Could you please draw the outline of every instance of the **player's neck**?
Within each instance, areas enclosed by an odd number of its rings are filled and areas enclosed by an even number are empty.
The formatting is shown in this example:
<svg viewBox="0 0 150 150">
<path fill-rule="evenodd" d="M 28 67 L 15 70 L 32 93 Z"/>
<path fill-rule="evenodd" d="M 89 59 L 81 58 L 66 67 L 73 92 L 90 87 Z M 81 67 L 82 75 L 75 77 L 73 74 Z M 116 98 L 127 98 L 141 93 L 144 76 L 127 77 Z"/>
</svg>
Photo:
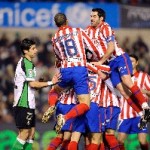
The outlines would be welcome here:
<svg viewBox="0 0 150 150">
<path fill-rule="evenodd" d="M 133 69 L 133 73 L 134 75 L 137 71 L 138 73 L 137 69 Z"/>
<path fill-rule="evenodd" d="M 27 55 L 24 55 L 24 57 L 30 61 L 32 61 L 32 58 Z"/>
<path fill-rule="evenodd" d="M 97 28 L 101 27 L 104 21 L 100 21 L 100 23 L 95 27 Z"/>
</svg>

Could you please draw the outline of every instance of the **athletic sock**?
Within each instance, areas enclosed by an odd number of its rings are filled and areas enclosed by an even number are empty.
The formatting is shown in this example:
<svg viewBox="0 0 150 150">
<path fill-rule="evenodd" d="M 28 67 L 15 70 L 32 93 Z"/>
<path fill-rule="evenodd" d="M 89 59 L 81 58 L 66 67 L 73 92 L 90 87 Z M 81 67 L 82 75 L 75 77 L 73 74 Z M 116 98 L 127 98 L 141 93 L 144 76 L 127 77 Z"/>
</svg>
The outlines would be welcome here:
<svg viewBox="0 0 150 150">
<path fill-rule="evenodd" d="M 137 85 L 133 85 L 130 89 L 130 90 L 136 98 L 141 106 L 142 106 L 143 102 L 146 106 L 146 104 L 147 102 L 145 97 L 144 97 L 142 93 Z M 147 105 L 146 108 L 148 105 L 147 103 Z M 142 108 L 143 108 L 144 107 L 142 107 Z"/>
<path fill-rule="evenodd" d="M 27 140 L 24 146 L 24 150 L 32 150 L 33 140 L 29 139 L 31 140 Z"/>
<path fill-rule="evenodd" d="M 67 120 L 73 118 L 74 118 L 83 114 L 87 111 L 89 110 L 89 106 L 86 104 L 82 103 L 80 104 L 79 104 L 72 108 L 65 116 L 65 120 Z"/>
<path fill-rule="evenodd" d="M 58 101 L 58 100 L 59 94 L 58 96 L 57 91 L 56 93 L 54 89 L 51 89 L 48 94 L 48 102 L 50 106 L 55 106 L 57 101 Z"/>
<path fill-rule="evenodd" d="M 85 146 L 85 150 L 88 150 L 90 145 L 90 144 L 86 145 Z"/>
<path fill-rule="evenodd" d="M 136 100 L 137 99 L 133 96 L 135 95 L 131 95 L 128 99 L 126 99 L 128 104 L 139 114 L 142 112 L 142 107 L 140 106 Z"/>
<path fill-rule="evenodd" d="M 18 138 L 18 136 L 11 150 L 23 150 L 23 147 L 26 141 L 23 140 Z"/>
<path fill-rule="evenodd" d="M 99 150 L 105 150 L 105 148 L 104 143 L 101 143 L 99 147 Z"/>
<path fill-rule="evenodd" d="M 124 144 L 119 144 L 120 150 L 125 150 Z"/>
<path fill-rule="evenodd" d="M 58 147 L 62 142 L 62 138 L 58 137 L 57 137 L 53 139 L 50 143 L 47 149 L 48 150 L 56 150 Z"/>
<path fill-rule="evenodd" d="M 77 150 L 78 148 L 78 143 L 74 141 L 71 141 L 68 146 L 68 150 Z"/>
<path fill-rule="evenodd" d="M 70 140 L 64 140 L 62 143 L 60 150 L 68 150 L 68 146 L 70 142 Z"/>
<path fill-rule="evenodd" d="M 148 150 L 148 143 L 144 144 L 140 144 L 141 150 Z"/>
<path fill-rule="evenodd" d="M 120 150 L 119 145 L 119 143 L 115 136 L 116 135 L 110 134 L 105 134 L 105 138 L 110 148 L 110 149 L 115 150 Z"/>
<path fill-rule="evenodd" d="M 91 143 L 88 150 L 98 150 L 99 146 L 98 144 Z"/>
</svg>

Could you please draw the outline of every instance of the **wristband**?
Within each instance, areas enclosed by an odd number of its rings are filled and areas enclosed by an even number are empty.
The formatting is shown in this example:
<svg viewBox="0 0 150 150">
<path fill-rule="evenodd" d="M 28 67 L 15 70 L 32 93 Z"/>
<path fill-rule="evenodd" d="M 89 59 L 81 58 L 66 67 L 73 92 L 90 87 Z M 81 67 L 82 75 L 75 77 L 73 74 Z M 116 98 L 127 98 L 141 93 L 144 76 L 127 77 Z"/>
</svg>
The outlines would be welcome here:
<svg viewBox="0 0 150 150">
<path fill-rule="evenodd" d="M 53 83 L 52 81 L 48 81 L 47 83 L 50 87 Z"/>
</svg>

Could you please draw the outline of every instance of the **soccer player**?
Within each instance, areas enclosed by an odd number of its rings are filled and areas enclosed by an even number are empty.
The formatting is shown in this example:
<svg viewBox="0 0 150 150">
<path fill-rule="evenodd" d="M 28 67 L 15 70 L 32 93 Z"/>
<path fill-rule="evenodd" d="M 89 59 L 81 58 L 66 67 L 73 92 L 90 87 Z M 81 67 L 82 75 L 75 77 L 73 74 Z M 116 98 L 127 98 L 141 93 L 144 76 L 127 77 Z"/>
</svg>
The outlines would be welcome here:
<svg viewBox="0 0 150 150">
<path fill-rule="evenodd" d="M 107 144 L 110 149 L 120 150 L 119 145 L 119 143 L 116 137 L 115 136 L 115 132 L 117 128 L 118 118 L 120 113 L 119 100 L 117 96 L 119 95 L 112 93 L 107 87 L 107 96 L 105 96 L 106 98 L 107 105 L 106 109 L 106 113 L 105 118 L 106 118 L 105 127 L 105 132 L 103 138 L 104 136 L 104 143 L 105 145 L 105 140 Z M 106 84 L 105 86 L 107 86 Z"/>
<path fill-rule="evenodd" d="M 88 135 L 86 139 L 88 139 L 89 143 L 86 143 L 86 149 L 93 150 L 91 149 L 97 150 L 102 140 L 102 133 L 104 132 L 105 126 L 105 115 L 107 100 L 109 101 L 111 99 L 107 99 L 108 97 L 108 88 L 102 81 L 103 78 L 106 78 L 106 75 L 103 73 L 99 74 L 99 71 L 98 74 L 90 72 L 89 73 L 89 79 L 90 95 L 91 99 L 90 110 L 84 115 L 76 118 L 74 122 L 73 123 L 73 132 L 71 137 L 71 141 L 69 144 L 68 148 L 69 150 L 74 149 L 76 150 L 80 139 L 81 134 L 84 133 Z M 105 81 L 105 83 L 108 82 L 109 79 Z"/>
<path fill-rule="evenodd" d="M 34 94 L 35 88 L 37 89 L 49 86 L 58 82 L 58 80 L 59 76 L 57 75 L 51 80 L 53 81 L 43 82 L 35 81 L 36 74 L 36 70 L 34 65 L 32 61 L 33 59 L 36 55 L 38 51 L 36 47 L 36 46 L 35 42 L 27 38 L 23 40 L 22 40 L 20 45 L 21 51 L 23 55 L 20 59 L 17 65 L 15 73 L 14 84 L 14 104 L 13 104 L 15 123 L 16 121 L 16 126 L 19 130 L 19 132 L 16 140 L 12 148 L 12 150 L 23 150 L 21 149 L 27 150 L 32 149 L 32 145 L 34 137 L 35 129 L 35 96 Z"/>
<path fill-rule="evenodd" d="M 69 119 L 69 120 L 65 122 L 64 126 L 62 127 L 61 131 L 57 136 L 57 137 L 52 140 L 49 145 L 48 150 L 53 150 L 57 149 L 60 144 L 62 143 L 61 149 L 67 149 L 67 147 L 69 143 L 71 134 L 70 131 L 72 130 L 73 120 L 74 119 Z M 74 107 L 74 106 L 77 102 L 77 98 L 75 92 L 74 93 L 73 89 L 69 89 L 71 90 L 67 90 L 67 93 L 66 90 L 62 93 L 58 101 L 56 112 L 56 114 L 62 113 L 60 114 L 66 114 L 70 109 Z M 42 118 L 42 122 L 46 123 L 50 117 L 51 117 L 55 110 L 51 111 L 52 109 L 50 108 L 54 108 L 56 104 L 52 104 L 50 100 L 48 99 L 50 106 L 46 112 L 44 114 Z M 90 83 L 93 89 L 93 85 L 95 88 L 95 84 L 96 84 L 94 80 L 96 80 L 95 78 L 99 77 L 98 76 L 96 73 L 96 76 L 95 77 L 91 76 Z M 92 65 L 87 63 L 87 65 L 88 69 L 97 73 L 97 70 L 97 68 Z M 110 71 L 109 67 L 105 66 L 106 67 L 102 66 L 98 68 L 102 70 L 101 71 L 109 72 Z M 102 80 L 98 80 L 98 83 L 102 82 L 100 81 Z M 99 83 L 98 85 L 100 86 Z M 57 129 L 57 126 L 56 127 Z"/>
<path fill-rule="evenodd" d="M 87 48 L 90 50 L 94 50 L 95 52 L 99 51 L 97 49 L 90 39 L 86 34 L 81 28 L 73 28 L 69 26 L 68 25 L 68 21 L 64 13 L 57 13 L 54 18 L 55 23 L 58 28 L 58 31 L 57 31 L 52 39 L 53 46 L 56 57 L 57 64 L 60 64 L 60 72 L 62 76 L 61 81 L 58 85 L 55 85 L 53 91 L 49 94 L 50 96 L 50 100 L 53 101 L 57 101 L 59 93 L 62 91 L 67 87 L 72 86 L 78 98 L 79 104 L 74 107 L 71 111 L 64 115 L 58 115 L 57 119 L 57 123 L 60 128 L 63 126 L 66 120 L 70 119 L 83 114 L 87 111 L 89 110 L 90 100 L 88 84 L 88 74 L 86 66 L 86 57 L 85 48 Z"/>
<path fill-rule="evenodd" d="M 73 89 L 73 88 L 69 89 L 68 89 L 63 92 L 60 96 L 57 103 L 56 108 L 56 116 L 60 115 L 58 114 L 62 114 L 64 115 L 74 107 L 77 103 L 77 98 L 75 93 Z M 63 150 L 67 149 L 68 145 L 70 141 L 72 126 L 74 119 L 69 119 L 69 120 L 65 122 L 64 126 L 62 127 L 61 131 L 57 136 L 57 137 L 52 140 L 49 145 L 47 150 L 53 150 L 57 149 L 60 144 L 62 144 L 60 149 L 65 149 Z M 45 124 L 48 121 L 49 117 L 47 117 L 47 112 L 49 112 L 49 110 L 47 110 L 43 116 L 42 120 Z"/>
<path fill-rule="evenodd" d="M 71 138 L 71 142 L 69 143 L 68 150 L 73 150 L 71 149 L 77 150 L 79 140 L 82 133 L 88 134 L 89 133 L 91 137 L 90 140 L 90 142 L 88 146 L 85 146 L 90 150 L 95 149 L 93 150 L 98 150 L 99 145 L 102 137 L 102 132 L 104 131 L 105 119 L 105 108 L 99 106 L 100 101 L 102 101 L 101 96 L 101 84 L 102 80 L 101 77 L 97 76 L 99 75 L 94 73 L 89 73 L 89 79 L 90 95 L 91 99 L 90 110 L 85 114 L 81 116 L 77 117 L 73 123 L 73 130 Z"/>
<path fill-rule="evenodd" d="M 147 127 L 145 127 L 141 129 L 138 128 L 138 124 L 141 117 L 137 114 L 127 102 L 122 98 L 121 101 L 122 108 L 120 116 L 119 126 L 118 131 L 118 139 L 120 143 L 120 146 L 121 150 L 124 150 L 124 142 L 128 135 L 129 134 L 138 134 L 138 139 L 140 143 L 140 146 L 142 150 L 148 150 L 148 143 L 146 139 L 147 135 Z M 138 58 L 136 55 L 132 54 L 131 56 L 130 54 L 130 58 L 132 62 L 133 70 L 133 76 L 132 78 L 133 82 L 137 84 L 140 88 L 142 92 L 148 101 L 148 97 L 150 97 L 150 77 L 147 73 L 140 71 L 137 70 L 138 62 Z"/>
<path fill-rule="evenodd" d="M 109 25 L 105 21 L 105 12 L 103 9 L 99 8 L 94 8 L 96 9 L 92 9 L 91 16 L 91 26 L 87 27 L 86 31 L 92 40 L 93 38 L 94 43 L 96 43 L 99 48 L 99 56 L 103 56 L 102 57 L 98 62 L 92 62 L 92 64 L 99 65 L 106 63 L 110 66 L 111 70 L 111 72 L 110 77 L 113 84 L 120 92 L 125 98 L 128 102 L 141 116 L 142 114 L 137 108 L 134 102 L 132 101 L 131 96 L 132 96 L 136 97 L 139 103 L 142 107 L 145 113 L 144 118 L 147 119 L 150 115 L 150 110 L 145 98 L 137 85 L 133 83 L 131 79 L 132 71 L 132 64 L 130 59 L 127 53 L 126 53 L 119 47 L 117 42 L 115 38 L 114 32 Z M 131 91 L 133 95 L 127 93 L 124 87 L 124 86 Z"/>
</svg>

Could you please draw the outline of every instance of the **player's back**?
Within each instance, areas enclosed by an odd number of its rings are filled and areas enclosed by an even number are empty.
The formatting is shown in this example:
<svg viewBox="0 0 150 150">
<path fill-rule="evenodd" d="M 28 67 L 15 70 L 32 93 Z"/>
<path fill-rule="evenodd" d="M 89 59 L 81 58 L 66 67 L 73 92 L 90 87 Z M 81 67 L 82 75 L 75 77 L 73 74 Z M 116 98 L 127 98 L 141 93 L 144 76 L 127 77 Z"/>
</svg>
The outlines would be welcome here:
<svg viewBox="0 0 150 150">
<path fill-rule="evenodd" d="M 67 26 L 62 26 L 64 27 L 60 27 L 58 31 L 57 31 L 52 39 L 54 50 L 55 53 L 57 58 L 61 61 L 61 68 L 71 67 L 78 66 L 85 66 L 86 64 L 85 46 L 86 46 L 85 44 L 87 41 L 85 36 L 87 36 L 81 28 L 74 28 Z"/>
<path fill-rule="evenodd" d="M 77 96 L 73 89 L 74 88 L 70 88 L 68 89 L 63 92 L 62 93 L 59 98 L 60 102 L 63 104 L 77 104 L 78 100 L 77 101 Z"/>
</svg>

